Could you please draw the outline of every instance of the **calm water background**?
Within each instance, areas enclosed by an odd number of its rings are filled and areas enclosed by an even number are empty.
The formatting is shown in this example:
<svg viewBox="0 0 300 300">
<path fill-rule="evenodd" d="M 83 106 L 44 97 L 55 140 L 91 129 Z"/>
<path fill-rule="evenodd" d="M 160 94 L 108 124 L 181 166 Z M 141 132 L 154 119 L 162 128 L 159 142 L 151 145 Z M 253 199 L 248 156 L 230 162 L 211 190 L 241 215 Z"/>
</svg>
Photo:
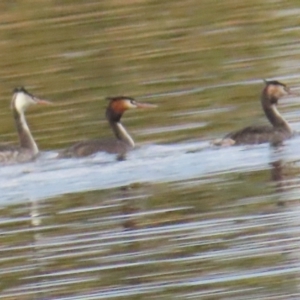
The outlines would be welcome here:
<svg viewBox="0 0 300 300">
<path fill-rule="evenodd" d="M 3 0 L 0 4 L 1 13 L 0 34 L 0 89 L 1 142 L 18 142 L 9 106 L 12 88 L 23 85 L 32 93 L 53 101 L 54 107 L 31 108 L 27 114 L 27 119 L 43 155 L 34 163 L 0 167 L 0 299 L 61 299 L 66 300 L 91 299 L 300 299 L 300 251 L 299 190 L 300 170 L 299 137 L 276 149 L 266 145 L 217 149 L 210 146 L 210 141 L 243 126 L 266 122 L 258 101 L 263 77 L 284 81 L 296 91 L 300 88 L 299 61 L 299 6 L 297 1 L 227 1 L 189 0 L 183 1 L 127 0 L 78 1 L 32 0 Z M 139 146 L 129 154 L 126 161 L 118 162 L 114 156 L 100 153 L 92 158 L 61 160 L 54 159 L 58 150 L 82 139 L 111 136 L 104 117 L 105 97 L 121 94 L 157 104 L 157 110 L 127 112 L 122 121 Z M 295 130 L 300 130 L 298 98 L 288 98 L 280 102 L 280 109 Z"/>
</svg>

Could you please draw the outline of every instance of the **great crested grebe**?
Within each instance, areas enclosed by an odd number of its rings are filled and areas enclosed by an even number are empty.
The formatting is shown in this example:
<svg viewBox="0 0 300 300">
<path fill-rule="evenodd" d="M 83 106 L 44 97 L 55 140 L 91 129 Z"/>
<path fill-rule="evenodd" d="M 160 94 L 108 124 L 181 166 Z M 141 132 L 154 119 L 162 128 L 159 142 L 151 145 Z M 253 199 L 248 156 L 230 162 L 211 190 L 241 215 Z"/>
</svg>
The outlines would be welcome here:
<svg viewBox="0 0 300 300">
<path fill-rule="evenodd" d="M 19 138 L 19 146 L 14 146 L 7 144 L 0 144 L 0 163 L 18 163 L 30 161 L 34 159 L 38 154 L 39 150 L 35 142 L 27 124 L 25 116 L 25 112 L 28 107 L 35 104 L 51 104 L 51 102 L 37 98 L 26 91 L 24 87 L 21 87 L 14 89 L 11 103 L 11 107 L 17 130 Z"/>
<path fill-rule="evenodd" d="M 290 91 L 290 90 L 286 85 L 280 82 L 273 80 L 275 81 L 265 81 L 265 86 L 262 92 L 261 97 L 261 104 L 265 114 L 272 126 L 250 126 L 235 132 L 230 133 L 224 137 L 221 141 L 214 143 L 220 145 L 230 145 L 253 144 L 259 144 L 269 142 L 273 143 L 277 143 L 292 137 L 293 131 L 288 123 L 281 115 L 277 109 L 278 100 L 283 97 L 287 95 L 298 95 Z"/>
<path fill-rule="evenodd" d="M 135 144 L 133 140 L 121 122 L 121 118 L 124 112 L 129 109 L 140 108 L 152 108 L 156 107 L 156 105 L 145 103 L 136 102 L 133 98 L 122 96 L 107 98 L 109 102 L 108 106 L 106 110 L 106 119 L 108 120 L 110 127 L 111 127 L 116 138 L 114 139 L 106 139 L 90 140 L 79 142 L 68 148 L 63 150 L 58 156 L 59 158 L 78 157 L 82 157 L 91 155 L 97 152 L 105 152 L 114 154 L 118 154 L 118 158 L 123 158 L 127 151 L 134 148 Z"/>
</svg>

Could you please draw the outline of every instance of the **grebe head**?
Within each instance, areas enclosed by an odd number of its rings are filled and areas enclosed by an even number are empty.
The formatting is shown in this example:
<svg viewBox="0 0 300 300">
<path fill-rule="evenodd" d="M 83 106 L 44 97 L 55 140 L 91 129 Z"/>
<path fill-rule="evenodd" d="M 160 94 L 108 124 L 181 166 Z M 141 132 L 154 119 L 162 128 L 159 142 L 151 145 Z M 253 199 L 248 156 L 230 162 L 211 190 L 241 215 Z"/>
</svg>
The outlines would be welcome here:
<svg viewBox="0 0 300 300">
<path fill-rule="evenodd" d="M 123 113 L 127 110 L 137 108 L 152 108 L 156 107 L 156 105 L 145 103 L 138 102 L 134 99 L 129 97 L 123 96 L 120 96 L 116 97 L 111 97 L 105 98 L 110 101 L 107 110 L 106 114 L 107 118 L 111 119 L 112 118 L 116 120 L 114 121 L 119 121 L 122 116 Z"/>
<path fill-rule="evenodd" d="M 40 99 L 31 94 L 23 87 L 18 87 L 13 90 L 13 96 L 11 104 L 11 109 L 16 109 L 19 113 L 23 113 L 29 106 L 37 104 L 52 104 L 49 101 Z"/>
<path fill-rule="evenodd" d="M 284 84 L 278 81 L 266 81 L 265 79 L 265 82 L 266 86 L 264 90 L 264 94 L 270 99 L 272 104 L 277 104 L 277 100 L 287 95 L 291 95 L 296 93 L 291 92 L 289 87 L 288 87 Z"/>
</svg>

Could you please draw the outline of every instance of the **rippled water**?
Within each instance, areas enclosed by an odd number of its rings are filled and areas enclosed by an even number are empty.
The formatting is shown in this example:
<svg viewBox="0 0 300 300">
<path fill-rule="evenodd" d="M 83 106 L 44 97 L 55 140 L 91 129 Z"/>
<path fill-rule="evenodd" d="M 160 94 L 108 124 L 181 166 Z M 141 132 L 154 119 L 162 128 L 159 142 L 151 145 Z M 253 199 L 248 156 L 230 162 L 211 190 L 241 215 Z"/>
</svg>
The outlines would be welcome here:
<svg viewBox="0 0 300 300">
<path fill-rule="evenodd" d="M 276 149 L 267 145 L 220 148 L 211 146 L 210 142 L 232 130 L 248 125 L 265 122 L 258 100 L 263 78 L 277 78 L 299 91 L 298 62 L 299 58 L 297 14 L 299 10 L 296 1 L 252 1 L 248 3 L 199 1 L 195 0 L 181 1 L 118 0 L 102 1 L 20 1 L 1 2 L 2 19 L 0 48 L 1 52 L 1 141 L 17 143 L 9 107 L 10 91 L 15 86 L 23 84 L 33 93 L 53 101 L 54 107 L 30 110 L 26 117 L 43 154 L 35 163 L 0 167 L 0 299 L 7 299 L 279 299 L 299 299 L 299 188 L 300 160 L 298 136 Z M 156 110 L 126 113 L 122 121 L 139 146 L 122 161 L 117 161 L 114 155 L 100 153 L 92 157 L 77 159 L 56 159 L 57 151 L 77 140 L 112 135 L 104 119 L 105 97 L 121 94 L 159 105 Z M 300 131 L 298 98 L 288 98 L 280 102 L 280 109 L 295 130 Z"/>
</svg>

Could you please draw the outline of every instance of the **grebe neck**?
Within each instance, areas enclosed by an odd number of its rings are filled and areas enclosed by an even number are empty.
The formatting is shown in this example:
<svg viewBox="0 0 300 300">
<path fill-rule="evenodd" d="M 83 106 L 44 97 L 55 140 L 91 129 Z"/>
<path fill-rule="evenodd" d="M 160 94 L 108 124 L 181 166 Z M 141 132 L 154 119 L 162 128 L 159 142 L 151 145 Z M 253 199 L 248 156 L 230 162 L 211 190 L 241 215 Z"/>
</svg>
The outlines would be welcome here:
<svg viewBox="0 0 300 300">
<path fill-rule="evenodd" d="M 266 95 L 265 90 L 262 94 L 261 101 L 262 107 L 264 111 L 266 116 L 275 129 L 282 129 L 291 133 L 292 133 L 292 130 L 290 126 L 280 113 L 277 108 L 277 105 L 278 99 L 272 98 L 271 99 Z"/>
<path fill-rule="evenodd" d="M 14 107 L 13 109 L 13 114 L 15 121 L 15 122 L 19 137 L 20 147 L 23 148 L 31 150 L 34 155 L 38 154 L 39 150 L 36 143 L 35 142 L 28 126 L 26 120 L 23 110 L 20 114 Z"/>
<path fill-rule="evenodd" d="M 132 138 L 127 131 L 123 125 L 120 121 L 116 122 L 111 120 L 109 120 L 110 125 L 117 139 L 120 140 L 124 142 L 128 145 L 132 147 L 136 146 Z"/>
</svg>

